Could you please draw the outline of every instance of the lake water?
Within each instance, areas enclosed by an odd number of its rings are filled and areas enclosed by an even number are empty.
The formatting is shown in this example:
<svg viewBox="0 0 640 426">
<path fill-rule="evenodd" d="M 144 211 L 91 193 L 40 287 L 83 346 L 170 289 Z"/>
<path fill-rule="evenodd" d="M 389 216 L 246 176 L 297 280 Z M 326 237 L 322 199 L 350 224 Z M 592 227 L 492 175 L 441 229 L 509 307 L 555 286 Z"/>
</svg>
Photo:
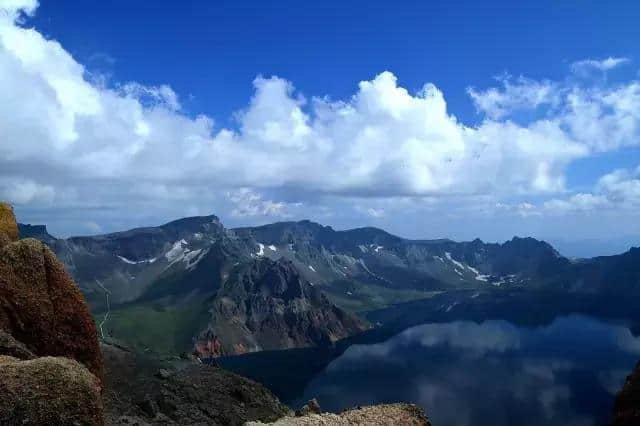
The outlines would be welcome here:
<svg viewBox="0 0 640 426">
<path fill-rule="evenodd" d="M 424 407 L 434 426 L 517 425 L 583 425 L 587 426 L 606 424 L 610 416 L 614 397 L 640 356 L 640 338 L 634 337 L 626 327 L 579 316 L 570 316 L 557 319 L 548 326 L 523 328 L 504 321 L 489 321 L 479 324 L 465 321 L 421 325 L 406 330 L 382 343 L 351 346 L 310 381 L 299 400 L 291 401 L 294 406 L 315 397 L 325 411 L 337 411 L 358 405 L 403 401 L 416 403 Z"/>
</svg>

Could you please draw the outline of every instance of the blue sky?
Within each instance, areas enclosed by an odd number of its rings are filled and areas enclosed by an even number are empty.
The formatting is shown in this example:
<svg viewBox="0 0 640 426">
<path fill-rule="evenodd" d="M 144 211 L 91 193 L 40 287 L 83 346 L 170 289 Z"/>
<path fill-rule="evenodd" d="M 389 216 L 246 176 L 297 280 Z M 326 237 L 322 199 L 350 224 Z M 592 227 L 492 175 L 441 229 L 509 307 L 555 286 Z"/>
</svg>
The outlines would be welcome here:
<svg viewBox="0 0 640 426">
<path fill-rule="evenodd" d="M 637 209 L 640 205 L 639 74 L 640 6 L 635 2 L 572 2 L 540 1 L 522 5 L 511 2 L 273 2 L 146 2 L 138 1 L 72 2 L 1 0 L 0 71 L 8 77 L 0 89 L 8 99 L 0 126 L 9 136 L 0 147 L 0 196 L 13 202 L 24 221 L 48 223 L 58 235 L 97 233 L 156 223 L 183 215 L 217 213 L 229 226 L 308 218 L 339 228 L 373 224 L 408 237 L 502 240 L 515 234 L 537 236 L 574 248 L 587 239 L 585 255 L 619 250 L 640 239 Z"/>
<path fill-rule="evenodd" d="M 293 82 L 301 92 L 310 95 L 329 95 L 339 99 L 351 96 L 357 83 L 386 70 L 392 71 L 408 90 L 418 90 L 428 81 L 437 85 L 446 95 L 450 111 L 468 123 L 479 119 L 466 93 L 468 85 L 483 87 L 495 84 L 494 77 L 505 72 L 537 79 L 563 79 L 571 63 L 585 58 L 634 57 L 638 52 L 640 6 L 634 1 L 619 2 L 613 7 L 602 1 L 569 2 L 539 1 L 520 6 L 508 1 L 395 2 L 371 1 L 335 1 L 313 2 L 281 1 L 185 1 L 177 5 L 171 2 L 118 1 L 100 2 L 57 2 L 44 0 L 31 23 L 44 34 L 59 41 L 78 61 L 89 67 L 112 73 L 117 81 L 138 81 L 150 85 L 168 84 L 183 97 L 194 96 L 184 107 L 192 114 L 205 113 L 224 121 L 236 110 L 244 107 L 253 91 L 250 83 L 258 75 L 276 75 Z M 637 66 L 615 72 L 627 77 L 637 72 Z"/>
</svg>

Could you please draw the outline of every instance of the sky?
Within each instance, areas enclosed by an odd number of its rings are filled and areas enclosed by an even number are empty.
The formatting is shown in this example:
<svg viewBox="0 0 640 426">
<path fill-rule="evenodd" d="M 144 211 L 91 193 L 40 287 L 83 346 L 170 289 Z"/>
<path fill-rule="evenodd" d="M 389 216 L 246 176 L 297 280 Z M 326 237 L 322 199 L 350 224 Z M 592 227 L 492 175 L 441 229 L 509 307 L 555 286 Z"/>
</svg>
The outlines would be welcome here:
<svg viewBox="0 0 640 426">
<path fill-rule="evenodd" d="M 640 6 L 637 2 L 539 1 L 524 5 L 504 1 L 390 2 L 197 1 L 171 2 L 113 1 L 105 2 L 0 0 L 0 197 L 13 203 L 20 222 L 45 224 L 57 236 L 94 234 L 158 224 L 183 216 L 217 214 L 228 227 L 307 218 L 340 229 L 373 225 L 405 237 L 503 241 L 515 235 L 547 239 L 571 256 L 610 254 L 640 243 L 640 25 Z"/>
</svg>

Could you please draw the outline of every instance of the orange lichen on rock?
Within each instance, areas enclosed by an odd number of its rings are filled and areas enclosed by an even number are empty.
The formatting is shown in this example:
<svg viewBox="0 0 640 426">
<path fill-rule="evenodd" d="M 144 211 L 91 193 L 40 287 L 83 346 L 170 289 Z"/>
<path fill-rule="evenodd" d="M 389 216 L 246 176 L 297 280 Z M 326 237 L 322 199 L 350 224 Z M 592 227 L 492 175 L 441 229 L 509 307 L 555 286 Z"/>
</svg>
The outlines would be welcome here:
<svg viewBox="0 0 640 426">
<path fill-rule="evenodd" d="M 8 204 L 4 202 L 0 202 L 0 248 L 8 242 L 17 241 L 19 237 L 19 233 L 17 224 L 14 213 L 12 207 Z M 3 234 L 6 238 L 1 238 Z"/>
<path fill-rule="evenodd" d="M 42 243 L 33 239 L 24 239 L 7 245 L 0 249 L 0 328 L 22 343 L 37 356 L 60 356 L 74 359 L 83 364 L 103 383 L 103 368 L 95 324 L 82 294 L 55 255 Z"/>
</svg>

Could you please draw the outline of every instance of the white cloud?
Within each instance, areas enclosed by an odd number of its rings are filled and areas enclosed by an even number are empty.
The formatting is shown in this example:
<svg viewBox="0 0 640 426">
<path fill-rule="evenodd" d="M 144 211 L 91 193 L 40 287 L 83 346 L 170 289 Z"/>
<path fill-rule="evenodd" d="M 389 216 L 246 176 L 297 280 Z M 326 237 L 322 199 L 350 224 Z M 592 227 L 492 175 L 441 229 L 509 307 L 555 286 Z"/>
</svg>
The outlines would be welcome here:
<svg viewBox="0 0 640 426">
<path fill-rule="evenodd" d="M 544 208 L 550 212 L 559 213 L 598 211 L 606 209 L 612 209 L 618 211 L 626 210 L 635 211 L 640 205 L 640 166 L 634 170 L 619 169 L 603 176 L 599 180 L 594 189 L 594 193 L 578 193 L 566 199 L 552 199 L 544 202 Z"/>
<path fill-rule="evenodd" d="M 538 216 L 542 214 L 537 206 L 531 203 L 527 202 L 522 202 L 515 204 L 497 202 L 494 209 L 498 211 L 514 213 L 524 218 Z"/>
<path fill-rule="evenodd" d="M 578 193 L 566 199 L 554 199 L 544 202 L 544 208 L 551 212 L 562 213 L 581 211 L 590 211 L 595 209 L 604 208 L 609 206 L 609 202 L 605 196 L 601 195 L 596 195 L 588 193 Z"/>
<path fill-rule="evenodd" d="M 0 17 L 3 12 L 9 20 L 16 20 L 19 18 L 19 14 L 23 13 L 31 17 L 35 12 L 39 4 L 38 0 L 0 0 Z"/>
<path fill-rule="evenodd" d="M 231 212 L 231 216 L 238 218 L 254 216 L 268 216 L 284 218 L 290 216 L 288 209 L 292 207 L 300 207 L 299 203 L 290 204 L 282 202 L 278 202 L 271 200 L 264 200 L 262 195 L 249 188 L 241 188 L 227 193 L 228 198 L 234 206 Z"/>
<path fill-rule="evenodd" d="M 514 81 L 511 76 L 507 75 L 498 79 L 502 84 L 504 88 L 491 88 L 481 92 L 471 87 L 466 90 L 472 99 L 478 111 L 484 113 L 492 119 L 500 119 L 510 114 L 514 111 L 526 109 L 535 109 L 543 105 L 554 106 L 560 102 L 560 87 L 555 83 L 548 81 L 542 81 L 540 82 L 522 77 L 520 77 Z"/>
<path fill-rule="evenodd" d="M 620 203 L 627 205 L 634 206 L 640 205 L 640 165 L 634 170 L 619 169 L 600 178 L 596 188 L 600 192 L 606 194 L 607 198 L 613 202 Z"/>
<path fill-rule="evenodd" d="M 130 97 L 138 101 L 145 106 L 163 106 L 172 111 L 179 111 L 181 107 L 177 94 L 167 85 L 153 86 L 145 86 L 141 84 L 133 82 L 129 82 L 121 87 L 121 93 L 126 97 Z"/>
<path fill-rule="evenodd" d="M 372 217 L 375 218 L 381 218 L 385 216 L 385 212 L 383 209 L 369 208 L 367 210 L 367 214 Z"/>
<path fill-rule="evenodd" d="M 339 101 L 320 96 L 308 99 L 297 93 L 292 83 L 277 77 L 257 77 L 253 83 L 256 91 L 245 109 L 237 114 L 237 128 L 216 128 L 210 116 L 191 117 L 182 111 L 179 97 L 168 85 L 148 86 L 135 82 L 111 85 L 92 83 L 84 66 L 76 61 L 57 41 L 44 38 L 37 30 L 20 26 L 19 13 L 34 14 L 37 1 L 2 0 L 0 18 L 0 85 L 3 101 L 0 105 L 0 196 L 29 207 L 46 203 L 60 208 L 82 205 L 106 207 L 122 214 L 136 206 L 143 208 L 179 201 L 184 212 L 216 208 L 222 198 L 232 216 L 289 216 L 299 205 L 282 200 L 304 201 L 320 197 L 376 199 L 476 197 L 490 194 L 498 198 L 565 191 L 565 168 L 571 163 L 592 153 L 640 143 L 640 83 L 632 82 L 612 88 L 581 89 L 556 82 L 503 78 L 502 87 L 468 91 L 474 103 L 488 118 L 477 126 L 465 125 L 449 112 L 443 92 L 429 82 L 415 94 L 404 89 L 390 71 L 360 82 L 353 96 Z M 513 111 L 547 108 L 546 114 L 522 124 L 513 118 Z M 362 202 L 366 214 L 381 218 L 389 209 Z M 516 209 L 524 215 L 533 210 L 523 204 Z M 215 193 L 229 196 L 216 198 Z"/>
<path fill-rule="evenodd" d="M 19 205 L 32 203 L 33 204 L 47 204 L 51 203 L 55 196 L 55 189 L 50 185 L 40 184 L 28 179 L 5 177 L 0 175 L 0 199 L 11 200 L 12 203 Z"/>
<path fill-rule="evenodd" d="M 571 68 L 575 73 L 582 74 L 587 73 L 593 70 L 604 72 L 613 69 L 629 62 L 629 59 L 624 57 L 610 57 L 603 59 L 588 59 L 577 61 L 571 64 Z"/>
</svg>

